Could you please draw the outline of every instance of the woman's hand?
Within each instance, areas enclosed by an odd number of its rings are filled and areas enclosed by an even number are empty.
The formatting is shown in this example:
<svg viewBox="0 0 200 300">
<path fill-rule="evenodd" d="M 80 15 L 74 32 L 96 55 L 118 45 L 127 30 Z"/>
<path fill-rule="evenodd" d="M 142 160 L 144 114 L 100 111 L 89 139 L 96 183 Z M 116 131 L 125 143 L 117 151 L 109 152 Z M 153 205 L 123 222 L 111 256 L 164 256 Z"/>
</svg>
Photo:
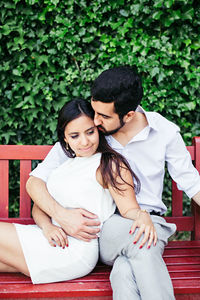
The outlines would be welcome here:
<svg viewBox="0 0 200 300">
<path fill-rule="evenodd" d="M 136 244 L 142 235 L 143 233 L 144 235 L 144 236 L 141 242 L 140 247 L 141 248 L 143 247 L 146 242 L 147 242 L 147 248 L 151 248 L 150 247 L 153 242 L 154 247 L 156 245 L 157 241 L 157 233 L 153 223 L 151 219 L 150 215 L 147 211 L 139 210 L 138 213 L 137 217 L 133 224 L 129 233 L 132 234 L 134 233 L 136 228 L 138 228 L 138 231 L 136 235 L 135 236 L 133 243 Z"/>
<path fill-rule="evenodd" d="M 46 237 L 48 241 L 51 246 L 56 247 L 56 244 L 64 249 L 66 245 L 68 248 L 68 241 L 67 236 L 63 229 L 60 227 L 52 224 L 48 224 L 42 228 L 44 236 Z"/>
</svg>

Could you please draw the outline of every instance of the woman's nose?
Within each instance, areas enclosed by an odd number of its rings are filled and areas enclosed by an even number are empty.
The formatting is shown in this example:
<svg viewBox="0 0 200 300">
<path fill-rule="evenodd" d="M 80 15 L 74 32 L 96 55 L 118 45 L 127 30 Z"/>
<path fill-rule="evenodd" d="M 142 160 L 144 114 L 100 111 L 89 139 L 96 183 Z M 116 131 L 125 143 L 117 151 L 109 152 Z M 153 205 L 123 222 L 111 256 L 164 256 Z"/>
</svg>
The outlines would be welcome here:
<svg viewBox="0 0 200 300">
<path fill-rule="evenodd" d="M 82 136 L 81 141 L 82 146 L 84 146 L 88 144 L 88 140 L 87 136 L 83 135 L 85 136 Z"/>
</svg>

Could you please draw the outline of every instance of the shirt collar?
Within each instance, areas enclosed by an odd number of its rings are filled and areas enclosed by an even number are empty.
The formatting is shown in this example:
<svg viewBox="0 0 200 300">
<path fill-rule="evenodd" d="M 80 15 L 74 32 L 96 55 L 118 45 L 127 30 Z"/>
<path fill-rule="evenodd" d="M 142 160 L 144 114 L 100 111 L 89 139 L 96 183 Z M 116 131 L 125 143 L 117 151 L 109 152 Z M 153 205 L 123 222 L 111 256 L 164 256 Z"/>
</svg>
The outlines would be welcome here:
<svg viewBox="0 0 200 300">
<path fill-rule="evenodd" d="M 146 130 L 142 130 L 144 131 L 139 133 L 131 139 L 128 143 L 129 144 L 133 142 L 147 139 L 148 136 L 151 129 L 158 131 L 158 128 L 155 119 L 155 117 L 154 113 L 145 111 L 139 104 L 136 110 L 138 112 L 143 113 L 146 117 L 148 124 L 148 125 L 146 128 Z M 106 137 L 107 142 L 111 145 L 112 142 L 112 147 L 117 148 L 118 150 L 119 146 L 121 148 L 125 148 L 111 135 L 107 136 Z"/>
<path fill-rule="evenodd" d="M 143 113 L 146 117 L 148 124 L 149 127 L 157 131 L 158 130 L 157 123 L 156 125 L 154 114 L 151 113 L 153 112 L 148 112 L 143 109 L 139 104 L 136 110 L 138 112 L 139 112 Z"/>
</svg>

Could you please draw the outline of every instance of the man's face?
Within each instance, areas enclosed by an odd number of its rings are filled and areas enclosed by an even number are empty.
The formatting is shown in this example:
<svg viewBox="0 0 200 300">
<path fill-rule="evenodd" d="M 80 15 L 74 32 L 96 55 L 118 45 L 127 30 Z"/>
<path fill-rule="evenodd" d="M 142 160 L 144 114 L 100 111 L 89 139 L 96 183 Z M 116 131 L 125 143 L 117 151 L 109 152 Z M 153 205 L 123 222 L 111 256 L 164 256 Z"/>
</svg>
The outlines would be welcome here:
<svg viewBox="0 0 200 300">
<path fill-rule="evenodd" d="M 104 134 L 108 135 L 116 133 L 118 130 L 122 128 L 124 124 L 122 120 L 121 122 L 117 113 L 115 113 L 114 107 L 114 103 L 106 103 L 99 101 L 91 101 L 91 104 L 93 109 L 95 113 L 94 120 L 95 125 L 98 126 L 99 130 L 101 130 Z"/>
</svg>

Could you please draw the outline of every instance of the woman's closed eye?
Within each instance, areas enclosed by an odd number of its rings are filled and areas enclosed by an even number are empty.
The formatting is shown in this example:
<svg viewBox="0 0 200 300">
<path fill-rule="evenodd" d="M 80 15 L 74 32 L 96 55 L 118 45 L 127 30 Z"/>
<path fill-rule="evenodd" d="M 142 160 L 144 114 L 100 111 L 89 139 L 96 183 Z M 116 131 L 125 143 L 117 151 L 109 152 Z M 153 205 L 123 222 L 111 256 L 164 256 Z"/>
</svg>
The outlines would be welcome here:
<svg viewBox="0 0 200 300">
<path fill-rule="evenodd" d="M 74 139 L 78 138 L 78 134 L 74 135 L 69 136 L 73 139 Z"/>
<path fill-rule="evenodd" d="M 86 133 L 89 135 L 92 135 L 94 133 L 94 129 L 90 130 Z"/>
</svg>

